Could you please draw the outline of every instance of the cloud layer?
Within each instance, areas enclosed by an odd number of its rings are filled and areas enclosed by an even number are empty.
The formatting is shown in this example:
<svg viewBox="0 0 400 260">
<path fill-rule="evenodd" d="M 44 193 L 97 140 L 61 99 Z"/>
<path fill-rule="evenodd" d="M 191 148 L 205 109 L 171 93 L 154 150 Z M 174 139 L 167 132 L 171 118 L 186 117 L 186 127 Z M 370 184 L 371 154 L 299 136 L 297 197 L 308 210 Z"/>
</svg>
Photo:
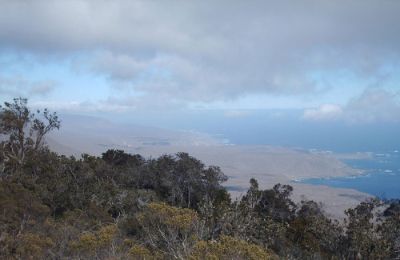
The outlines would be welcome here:
<svg viewBox="0 0 400 260">
<path fill-rule="evenodd" d="M 355 123 L 386 122 L 400 122 L 400 92 L 392 92 L 375 88 L 369 88 L 363 92 L 360 96 L 353 99 L 344 106 L 329 104 L 324 104 L 317 108 L 305 109 L 303 116 L 304 120 L 321 121 L 344 120 L 348 122 Z"/>
<path fill-rule="evenodd" d="M 19 76 L 13 77 L 5 77 L 0 75 L 0 94 L 4 96 L 16 97 L 39 96 L 45 96 L 54 90 L 56 85 L 56 82 L 50 80 L 42 81 L 32 81 L 23 77 Z"/>
<path fill-rule="evenodd" d="M 122 0 L 110 1 L 101 0 L 95 1 L 25 1 L 5 0 L 0 3 L 0 51 L 28 53 L 38 60 L 51 58 L 72 60 L 72 69 L 85 73 L 91 73 L 105 77 L 114 88 L 125 93 L 135 93 L 135 98 L 125 94 L 123 98 L 111 97 L 114 101 L 135 106 L 152 99 L 177 102 L 211 102 L 221 100 L 231 100 L 248 95 L 268 94 L 275 95 L 315 95 L 332 87 L 327 78 L 319 81 L 312 76 L 318 71 L 348 71 L 360 78 L 379 78 L 384 67 L 398 65 L 400 50 L 400 2 L 393 0 L 359 0 L 351 1 L 333 0 L 329 1 L 303 0 L 294 2 L 286 0 L 276 1 L 126 1 Z M 310 111 L 309 116 L 319 117 L 323 114 L 336 114 L 334 107 L 321 107 L 322 112 Z M 347 86 L 334 86 L 345 91 Z"/>
</svg>

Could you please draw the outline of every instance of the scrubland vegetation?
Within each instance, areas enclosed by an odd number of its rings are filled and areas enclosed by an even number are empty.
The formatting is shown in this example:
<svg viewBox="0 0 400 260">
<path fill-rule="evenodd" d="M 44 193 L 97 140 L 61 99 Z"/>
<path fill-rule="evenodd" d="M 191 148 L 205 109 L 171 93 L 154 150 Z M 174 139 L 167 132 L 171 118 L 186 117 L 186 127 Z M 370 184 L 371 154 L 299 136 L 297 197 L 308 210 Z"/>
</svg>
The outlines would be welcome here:
<svg viewBox="0 0 400 260">
<path fill-rule="evenodd" d="M 107 150 L 99 157 L 84 154 L 81 158 L 68 157 L 51 152 L 45 145 L 45 134 L 61 126 L 57 115 L 46 110 L 33 113 L 28 107 L 26 99 L 16 99 L 12 102 L 4 104 L 0 111 L 0 131 L 2 138 L 0 149 L 0 259 L 281 259 L 400 259 L 400 206 L 398 201 L 383 202 L 377 199 L 364 202 L 352 209 L 346 211 L 347 218 L 344 222 L 328 219 L 319 204 L 313 201 L 292 202 L 291 198 L 292 186 L 277 184 L 271 189 L 262 190 L 255 179 L 251 179 L 247 193 L 239 199 L 233 199 L 222 185 L 227 178 L 218 167 L 205 165 L 200 161 L 186 153 L 150 158 L 129 154 L 119 150 Z"/>
</svg>

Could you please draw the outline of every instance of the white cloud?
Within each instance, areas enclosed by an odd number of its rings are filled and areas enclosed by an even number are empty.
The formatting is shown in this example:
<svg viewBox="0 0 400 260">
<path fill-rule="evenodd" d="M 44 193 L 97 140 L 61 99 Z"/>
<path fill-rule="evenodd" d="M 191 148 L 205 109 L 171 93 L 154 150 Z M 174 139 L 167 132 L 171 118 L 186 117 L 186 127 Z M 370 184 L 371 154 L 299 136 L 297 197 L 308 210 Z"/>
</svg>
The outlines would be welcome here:
<svg viewBox="0 0 400 260">
<path fill-rule="evenodd" d="M 305 109 L 302 117 L 307 120 L 319 121 L 324 120 L 343 120 L 347 122 L 354 123 L 390 122 L 400 121 L 400 92 L 393 92 L 378 88 L 368 88 L 361 95 L 352 99 L 343 107 L 337 105 L 325 104 L 317 108 Z"/>
<path fill-rule="evenodd" d="M 303 118 L 307 120 L 314 120 L 318 121 L 323 120 L 332 120 L 340 118 L 342 115 L 343 111 L 341 107 L 337 105 L 331 104 L 324 104 L 320 106 L 320 107 L 312 109 L 307 109 L 304 111 Z"/>
<path fill-rule="evenodd" d="M 90 69 L 100 74 L 107 75 L 114 80 L 121 80 L 123 81 L 128 80 L 132 80 L 136 78 L 147 69 L 149 68 L 150 64 L 148 60 L 141 61 L 130 56 L 125 54 L 116 54 L 109 51 L 103 51 L 96 54 L 92 63 Z"/>
</svg>

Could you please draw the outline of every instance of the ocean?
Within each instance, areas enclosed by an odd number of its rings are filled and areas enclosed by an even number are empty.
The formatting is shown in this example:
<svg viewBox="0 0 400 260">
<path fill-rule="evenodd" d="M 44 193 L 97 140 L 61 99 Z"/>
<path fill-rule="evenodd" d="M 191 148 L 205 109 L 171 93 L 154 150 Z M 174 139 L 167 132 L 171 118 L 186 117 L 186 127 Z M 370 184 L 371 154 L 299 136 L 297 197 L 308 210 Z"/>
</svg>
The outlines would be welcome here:
<svg viewBox="0 0 400 260">
<path fill-rule="evenodd" d="M 332 178 L 318 178 L 301 180 L 301 182 L 316 185 L 325 185 L 333 187 L 348 188 L 355 189 L 375 196 L 384 199 L 400 199 L 400 154 L 398 150 L 389 152 L 379 153 L 372 154 L 370 159 L 354 160 L 343 160 L 345 163 L 354 168 L 363 170 L 363 174 L 359 176 L 338 177 Z"/>
</svg>

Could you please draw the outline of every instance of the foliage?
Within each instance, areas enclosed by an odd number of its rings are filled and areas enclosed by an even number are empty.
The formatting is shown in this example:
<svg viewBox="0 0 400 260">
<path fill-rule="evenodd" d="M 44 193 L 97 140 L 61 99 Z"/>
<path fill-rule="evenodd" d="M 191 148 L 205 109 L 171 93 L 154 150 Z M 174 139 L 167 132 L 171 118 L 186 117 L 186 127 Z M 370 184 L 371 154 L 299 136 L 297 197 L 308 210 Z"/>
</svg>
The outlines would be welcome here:
<svg viewBox="0 0 400 260">
<path fill-rule="evenodd" d="M 115 225 L 111 224 L 112 225 L 107 225 L 103 226 L 98 230 L 94 232 L 88 232 L 86 231 L 80 235 L 77 241 L 71 242 L 71 248 L 75 251 L 80 255 L 88 257 L 94 255 L 98 257 L 102 255 L 107 255 L 108 251 L 115 255 L 115 247 L 114 240 L 117 235 L 118 229 Z"/>
<path fill-rule="evenodd" d="M 221 236 L 218 241 L 200 241 L 196 244 L 190 257 L 190 259 L 238 259 L 251 259 L 255 260 L 262 259 L 278 259 L 278 257 L 272 253 L 259 246 L 249 243 L 245 241 L 236 239 L 232 237 L 226 236 Z"/>
<path fill-rule="evenodd" d="M 162 259 L 162 255 L 153 252 L 155 252 L 156 251 L 151 251 L 145 247 L 140 245 L 133 245 L 129 250 L 128 254 L 130 258 L 135 259 L 158 259 Z"/>
<path fill-rule="evenodd" d="M 17 167 L 23 165 L 27 156 L 43 148 L 43 139 L 45 135 L 54 129 L 58 129 L 60 126 L 60 122 L 56 113 L 50 113 L 46 108 L 42 113 L 38 109 L 37 114 L 41 116 L 43 120 L 34 113 L 31 112 L 27 106 L 27 99 L 20 98 L 16 98 L 13 103 L 4 102 L 4 107 L 0 107 L 0 134 L 8 137 L 8 140 L 1 143 L 2 147 L 2 159 L 11 167 Z"/>
<path fill-rule="evenodd" d="M 145 240 L 153 249 L 157 249 L 162 251 L 173 258 L 183 259 L 187 257 L 193 245 L 199 238 L 199 223 L 198 214 L 194 211 L 190 209 L 185 209 L 168 206 L 164 203 L 150 203 L 144 211 L 138 215 L 138 221 L 145 235 Z"/>
</svg>

